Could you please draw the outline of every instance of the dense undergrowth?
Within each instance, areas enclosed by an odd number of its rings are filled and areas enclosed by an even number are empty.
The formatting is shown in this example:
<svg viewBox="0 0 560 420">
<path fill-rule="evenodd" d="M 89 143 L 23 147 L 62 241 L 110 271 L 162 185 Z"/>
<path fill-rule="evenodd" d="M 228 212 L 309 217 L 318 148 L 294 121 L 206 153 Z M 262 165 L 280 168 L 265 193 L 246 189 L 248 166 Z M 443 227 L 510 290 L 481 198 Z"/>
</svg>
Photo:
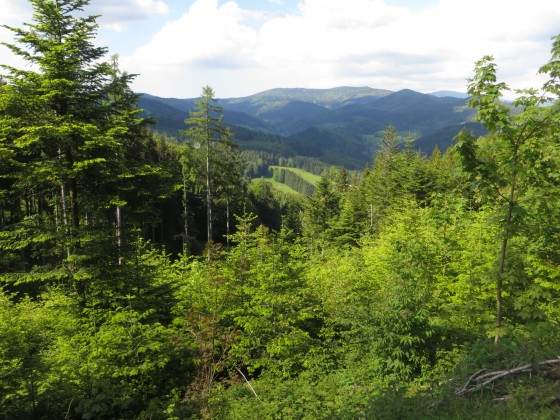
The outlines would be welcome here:
<svg viewBox="0 0 560 420">
<path fill-rule="evenodd" d="M 392 126 L 380 134 L 380 148 L 371 166 L 352 178 L 343 168 L 325 172 L 305 201 L 277 195 L 264 183 L 249 184 L 241 178 L 242 166 L 209 88 L 188 120 L 183 143 L 154 135 L 135 107 L 137 97 L 127 87 L 132 77 L 118 70 L 118 63 L 100 62 L 106 51 L 91 44 L 96 20 L 78 13 L 87 1 L 31 0 L 36 12 L 32 27 L 12 28 L 17 41 L 35 54 L 12 44 L 11 50 L 33 64 L 24 70 L 5 66 L 0 91 L 0 419 L 185 419 L 189 418 L 248 419 L 559 418 L 560 340 L 560 115 L 555 101 L 560 91 L 560 37 L 554 39 L 551 61 L 540 69 L 549 78 L 541 90 L 523 90 L 511 106 L 499 101 L 505 85 L 497 82 L 493 58 L 485 57 L 476 64 L 468 92 L 489 135 L 477 138 L 463 129 L 450 150 L 424 156 Z M 481 369 L 496 377 L 482 386 Z"/>
</svg>

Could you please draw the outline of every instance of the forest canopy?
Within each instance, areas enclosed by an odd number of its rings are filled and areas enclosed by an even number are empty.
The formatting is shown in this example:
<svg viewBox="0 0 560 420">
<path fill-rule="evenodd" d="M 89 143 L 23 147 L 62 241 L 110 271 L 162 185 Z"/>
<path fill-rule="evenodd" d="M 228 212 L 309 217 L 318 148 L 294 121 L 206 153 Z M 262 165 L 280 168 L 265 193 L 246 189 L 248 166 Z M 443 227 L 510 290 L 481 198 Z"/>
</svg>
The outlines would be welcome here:
<svg viewBox="0 0 560 420">
<path fill-rule="evenodd" d="M 467 87 L 471 104 L 488 133 L 479 137 L 465 129 L 457 134 L 451 148 L 427 156 L 417 151 L 411 138 L 402 138 L 393 125 L 385 128 L 372 163 L 361 172 L 332 167 L 305 181 L 295 168 L 272 167 L 275 182 L 287 180 L 303 194 L 280 194 L 267 182 L 248 182 L 246 168 L 267 157 L 254 153 L 249 163 L 236 148 L 234 131 L 223 122 L 221 108 L 211 87 L 204 86 L 196 110 L 185 116 L 183 136 L 177 139 L 154 132 L 151 120 L 141 116 L 131 84 L 134 76 L 120 70 L 118 59 L 94 44 L 98 17 L 87 15 L 88 0 L 30 0 L 34 13 L 32 22 L 9 28 L 16 41 L 4 45 L 28 64 L 20 68 L 2 65 L 0 89 L 0 419 L 219 418 L 501 418 L 554 417 L 559 416 L 557 385 L 560 345 L 560 35 L 553 38 L 551 59 L 538 70 L 547 78 L 542 88 L 519 90 L 511 105 L 500 100 L 509 86 L 497 79 L 497 65 L 490 55 L 478 61 Z M 310 160 L 289 157 L 287 161 L 318 165 Z"/>
</svg>

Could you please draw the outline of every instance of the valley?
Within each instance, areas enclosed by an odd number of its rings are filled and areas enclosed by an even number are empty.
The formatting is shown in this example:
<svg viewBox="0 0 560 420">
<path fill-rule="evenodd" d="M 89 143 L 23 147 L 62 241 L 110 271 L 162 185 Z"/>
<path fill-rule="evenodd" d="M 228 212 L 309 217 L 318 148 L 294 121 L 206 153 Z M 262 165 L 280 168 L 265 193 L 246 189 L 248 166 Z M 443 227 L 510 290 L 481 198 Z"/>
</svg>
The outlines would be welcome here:
<svg viewBox="0 0 560 420">
<path fill-rule="evenodd" d="M 299 156 L 316 159 L 329 165 L 342 166 L 348 169 L 360 169 L 372 161 L 382 132 L 390 125 L 395 126 L 400 136 L 413 139 L 413 147 L 427 155 L 431 154 L 436 147 L 443 151 L 449 147 L 454 136 L 464 127 L 478 135 L 484 132 L 480 124 L 473 122 L 474 110 L 466 106 L 468 100 L 464 94 L 449 92 L 445 94 L 457 96 L 438 96 L 406 90 L 395 92 L 381 89 L 341 87 L 330 89 L 274 89 L 243 98 L 218 99 L 218 104 L 224 109 L 224 123 L 233 128 L 235 140 L 241 150 L 267 151 L 273 153 L 276 158 Z M 144 93 L 139 100 L 139 105 L 145 116 L 158 120 L 153 129 L 182 139 L 181 130 L 185 129 L 185 119 L 195 106 L 195 99 L 162 98 Z"/>
</svg>

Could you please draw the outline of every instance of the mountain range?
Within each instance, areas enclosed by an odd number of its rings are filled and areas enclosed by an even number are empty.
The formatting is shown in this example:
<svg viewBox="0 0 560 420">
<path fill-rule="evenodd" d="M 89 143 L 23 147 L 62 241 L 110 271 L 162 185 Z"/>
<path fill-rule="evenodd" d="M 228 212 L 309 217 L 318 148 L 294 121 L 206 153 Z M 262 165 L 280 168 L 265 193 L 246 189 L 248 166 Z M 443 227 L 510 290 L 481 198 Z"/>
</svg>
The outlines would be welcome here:
<svg viewBox="0 0 560 420">
<path fill-rule="evenodd" d="M 271 152 L 279 156 L 304 156 L 318 159 L 326 163 L 344 166 L 350 169 L 360 169 L 373 158 L 381 133 L 392 124 L 403 137 L 412 136 L 416 148 L 428 154 L 437 146 L 442 150 L 446 150 L 463 125 L 478 134 L 482 132 L 480 125 L 471 121 L 475 111 L 467 106 L 468 96 L 457 92 L 443 91 L 425 94 L 406 89 L 395 92 L 367 87 L 339 87 L 331 89 L 272 89 L 246 97 L 219 99 L 217 104 L 224 108 L 224 123 L 232 127 L 237 144 L 243 149 Z M 139 99 L 139 105 L 145 115 L 156 120 L 155 130 L 179 137 L 180 131 L 186 128 L 184 120 L 188 117 L 188 112 L 195 109 L 196 98 L 189 99 L 163 98 L 143 93 Z"/>
</svg>

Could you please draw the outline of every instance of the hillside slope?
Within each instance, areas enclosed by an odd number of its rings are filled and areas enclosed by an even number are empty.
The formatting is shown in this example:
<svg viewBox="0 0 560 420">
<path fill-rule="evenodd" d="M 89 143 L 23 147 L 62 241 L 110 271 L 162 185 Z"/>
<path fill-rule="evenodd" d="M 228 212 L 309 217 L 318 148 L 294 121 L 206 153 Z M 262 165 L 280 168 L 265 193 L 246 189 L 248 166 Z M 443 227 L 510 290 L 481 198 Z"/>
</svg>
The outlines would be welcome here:
<svg viewBox="0 0 560 420">
<path fill-rule="evenodd" d="M 273 89 L 243 98 L 219 99 L 218 104 L 224 108 L 224 122 L 234 128 L 237 142 L 242 149 L 269 151 L 285 156 L 299 155 L 316 158 L 330 164 L 345 166 L 349 168 L 360 168 L 370 161 L 376 150 L 379 137 L 388 125 L 393 125 L 403 137 L 411 135 L 415 138 L 418 149 L 429 154 L 437 146 L 441 150 L 447 149 L 453 138 L 465 124 L 471 129 L 481 133 L 480 125 L 471 122 L 475 111 L 467 107 L 468 99 L 448 96 L 439 97 L 431 94 L 423 94 L 407 89 L 395 92 L 380 89 L 340 87 L 332 89 Z M 190 111 L 194 109 L 195 99 L 161 98 L 145 94 L 140 97 L 139 106 L 144 109 L 144 114 L 157 120 L 156 130 L 179 136 L 180 130 L 185 128 L 184 121 Z"/>
</svg>

